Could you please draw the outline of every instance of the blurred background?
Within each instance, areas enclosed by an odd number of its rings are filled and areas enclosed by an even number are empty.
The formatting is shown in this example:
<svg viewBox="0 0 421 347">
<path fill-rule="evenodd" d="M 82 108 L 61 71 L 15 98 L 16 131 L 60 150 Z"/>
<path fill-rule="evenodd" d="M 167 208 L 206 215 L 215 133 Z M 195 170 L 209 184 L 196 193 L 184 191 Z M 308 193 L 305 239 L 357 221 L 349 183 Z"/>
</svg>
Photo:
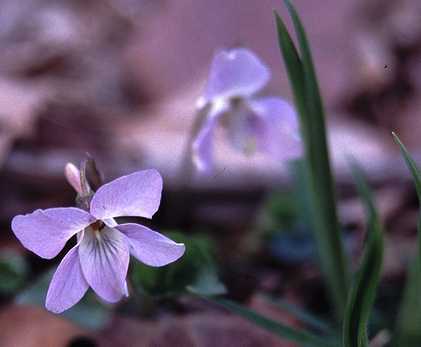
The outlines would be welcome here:
<svg viewBox="0 0 421 347">
<path fill-rule="evenodd" d="M 150 300 L 124 303 L 116 307 L 85 303 L 69 317 L 54 316 L 43 309 L 43 275 L 58 262 L 41 260 L 23 249 L 9 228 L 12 216 L 39 208 L 73 205 L 74 194 L 62 175 L 64 166 L 69 161 L 78 164 L 88 152 L 95 158 L 107 181 L 139 169 L 156 168 L 164 175 L 163 204 L 151 224 L 155 229 L 176 232 L 212 244 L 215 266 L 231 297 L 281 321 L 298 325 L 284 310 L 275 308 L 262 299 L 262 294 L 269 293 L 326 316 L 329 312 L 314 252 L 313 242 L 305 224 L 297 221 L 303 214 L 290 190 L 300 182 L 287 165 L 259 155 L 247 158 L 233 151 L 218 136 L 215 174 L 182 183 L 181 160 L 194 118 L 194 105 L 204 86 L 213 54 L 220 49 L 244 46 L 256 52 L 272 69 L 272 79 L 264 93 L 291 99 L 291 93 L 277 44 L 272 11 L 275 7 L 285 16 L 282 2 L 273 0 L 66 0 L 1 0 L 0 8 L 0 346 L 268 346 L 292 346 L 205 302 L 187 296 L 159 299 L 159 305 L 152 310 Z M 415 192 L 397 147 L 392 140 L 390 131 L 396 131 L 417 159 L 421 159 L 421 4 L 416 0 L 295 0 L 308 32 L 328 116 L 330 146 L 337 183 L 339 206 L 349 252 L 358 256 L 363 238 L 363 212 L 356 197 L 346 160 L 347 155 L 353 155 L 365 170 L 374 188 L 380 211 L 387 228 L 384 276 L 378 305 L 393 309 L 400 295 L 407 262 L 415 250 L 417 204 Z"/>
</svg>

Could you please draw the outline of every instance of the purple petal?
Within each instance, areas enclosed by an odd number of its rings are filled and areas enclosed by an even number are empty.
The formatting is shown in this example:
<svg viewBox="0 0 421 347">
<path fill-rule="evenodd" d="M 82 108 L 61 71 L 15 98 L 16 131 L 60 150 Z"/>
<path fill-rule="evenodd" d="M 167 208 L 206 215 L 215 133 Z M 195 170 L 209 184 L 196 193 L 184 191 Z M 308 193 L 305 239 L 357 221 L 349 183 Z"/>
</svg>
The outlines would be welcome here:
<svg viewBox="0 0 421 347">
<path fill-rule="evenodd" d="M 23 246 L 43 258 L 51 259 L 57 255 L 62 249 L 66 243 L 73 235 L 82 230 L 96 220 L 88 213 L 78 208 L 70 207 L 68 208 L 54 208 L 43 210 L 37 210 L 29 214 L 15 216 L 12 221 L 12 229 Z"/>
<path fill-rule="evenodd" d="M 299 132 L 299 125 L 296 113 L 293 107 L 288 103 L 280 98 L 270 97 L 260 98 L 250 101 L 249 103 L 255 114 L 259 116 L 263 122 L 258 128 L 258 136 L 261 148 L 265 151 L 275 156 L 280 159 L 290 159 L 299 157 L 302 153 L 302 144 Z"/>
<path fill-rule="evenodd" d="M 247 102 L 243 102 L 233 106 L 228 117 L 228 140 L 235 149 L 247 154 L 252 154 L 258 150 L 262 150 L 262 142 L 261 140 L 266 130 L 266 121 L 249 106 Z"/>
<path fill-rule="evenodd" d="M 130 256 L 129 251 L 129 246 L 124 236 L 118 231 L 112 228 L 104 227 L 99 231 L 95 231 L 90 228 L 87 229 L 79 247 L 79 254 L 82 271 L 87 282 L 98 295 L 108 302 L 118 302 L 127 292 L 126 279 Z"/>
<path fill-rule="evenodd" d="M 130 253 L 140 261 L 150 266 L 158 267 L 166 265 L 179 259 L 184 254 L 185 250 L 184 244 L 177 243 L 159 233 L 139 224 L 128 223 L 126 224 L 117 225 L 117 229 L 127 236 L 127 238 L 130 244 Z"/>
<path fill-rule="evenodd" d="M 224 113 L 228 109 L 228 105 L 224 104 L 218 104 L 218 103 L 211 106 L 211 108 L 195 138 L 194 139 L 192 145 L 192 161 L 196 168 L 200 172 L 211 172 L 213 165 L 213 138 L 215 129 L 219 119 Z"/>
<path fill-rule="evenodd" d="M 82 194 L 82 188 L 80 178 L 80 172 L 78 168 L 73 164 L 71 163 L 67 163 L 65 167 L 65 176 L 69 184 L 74 188 L 77 193 Z"/>
<path fill-rule="evenodd" d="M 76 304 L 84 295 L 89 287 L 89 286 L 83 275 L 79 259 L 78 249 L 78 245 L 75 245 L 66 255 L 58 266 L 49 286 L 46 299 L 46 308 L 50 311 L 56 313 L 61 313 Z"/>
<path fill-rule="evenodd" d="M 129 175 L 118 178 L 100 187 L 93 197 L 90 208 L 92 215 L 101 220 L 122 216 L 138 216 L 151 218 L 158 208 L 160 203 L 163 182 L 161 176 L 158 171 L 152 169 L 150 170 L 139 171 Z"/>
<path fill-rule="evenodd" d="M 207 85 L 205 91 L 204 98 L 209 101 L 218 97 L 249 96 L 260 90 L 268 81 L 270 77 L 270 73 L 268 67 L 262 63 L 258 57 L 254 53 L 249 50 L 240 48 L 227 51 L 222 51 L 215 55 L 213 60 Z"/>
</svg>

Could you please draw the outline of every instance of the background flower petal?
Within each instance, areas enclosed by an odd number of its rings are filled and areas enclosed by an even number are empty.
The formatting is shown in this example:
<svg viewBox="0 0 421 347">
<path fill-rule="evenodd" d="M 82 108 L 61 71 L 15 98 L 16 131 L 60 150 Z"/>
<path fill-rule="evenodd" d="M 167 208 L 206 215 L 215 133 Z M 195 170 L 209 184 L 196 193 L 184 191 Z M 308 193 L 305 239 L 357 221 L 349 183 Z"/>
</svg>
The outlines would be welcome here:
<svg viewBox="0 0 421 347">
<path fill-rule="evenodd" d="M 89 287 L 89 286 L 83 275 L 79 259 L 78 248 L 78 244 L 68 252 L 59 265 L 50 283 L 46 299 L 46 308 L 50 311 L 56 313 L 60 313 L 68 309 L 77 303 L 84 295 Z"/>
<path fill-rule="evenodd" d="M 109 302 L 118 302 L 123 296 L 127 295 L 126 279 L 130 257 L 129 246 L 125 237 L 118 231 L 109 227 L 105 227 L 99 231 L 93 231 L 91 228 L 87 229 L 79 247 L 80 262 L 85 279 L 92 288 L 100 297 Z"/>
<path fill-rule="evenodd" d="M 120 177 L 100 187 L 93 197 L 91 204 L 91 213 L 97 218 L 102 220 L 121 216 L 138 216 L 151 218 L 158 208 L 160 203 L 163 182 L 161 176 L 158 171 L 151 169 L 136 172 L 132 174 Z"/>
<path fill-rule="evenodd" d="M 123 233 L 127 238 L 130 244 L 130 253 L 140 261 L 148 265 L 157 267 L 166 265 L 179 259 L 184 254 L 185 250 L 184 244 L 177 243 L 161 234 L 141 225 L 132 223 L 125 224 L 117 225 L 117 229 Z"/>
<path fill-rule="evenodd" d="M 208 101 L 218 97 L 247 96 L 254 94 L 262 88 L 268 81 L 270 77 L 270 72 L 267 66 L 251 51 L 247 49 L 242 48 L 226 51 L 222 51 L 216 54 L 211 65 L 209 77 L 204 94 L 204 98 Z"/>
<path fill-rule="evenodd" d="M 290 159 L 299 157 L 302 153 L 302 144 L 299 131 L 299 125 L 296 112 L 292 106 L 287 102 L 280 98 L 272 97 L 263 97 L 249 101 L 249 104 L 252 109 L 263 121 L 258 128 L 258 142 L 261 149 L 280 159 Z"/>
<path fill-rule="evenodd" d="M 227 128 L 227 136 L 229 141 L 233 148 L 246 154 L 253 154 L 254 152 L 262 150 L 262 138 L 265 138 L 266 126 L 266 120 L 258 114 L 249 106 L 247 101 L 244 101 L 232 107 L 231 112 L 228 117 Z"/>
<path fill-rule="evenodd" d="M 66 243 L 73 235 L 82 230 L 96 220 L 90 214 L 80 209 L 72 207 L 66 208 L 54 208 L 43 210 L 37 210 L 29 214 L 23 215 L 19 215 L 13 218 L 12 223 L 12 229 L 19 241 L 28 249 L 41 257 L 49 259 L 54 257 L 59 253 Z"/>
</svg>

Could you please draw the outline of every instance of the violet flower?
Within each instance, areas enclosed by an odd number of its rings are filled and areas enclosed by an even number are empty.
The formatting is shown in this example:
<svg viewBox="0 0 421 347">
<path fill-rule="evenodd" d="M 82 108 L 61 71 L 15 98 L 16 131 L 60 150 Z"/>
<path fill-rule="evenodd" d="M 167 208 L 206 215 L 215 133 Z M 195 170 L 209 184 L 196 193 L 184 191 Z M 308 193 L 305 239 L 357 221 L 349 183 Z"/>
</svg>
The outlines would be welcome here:
<svg viewBox="0 0 421 347">
<path fill-rule="evenodd" d="M 205 112 L 205 119 L 192 143 L 193 161 L 198 171 L 206 171 L 212 169 L 212 146 L 215 129 L 219 123 L 225 127 L 228 139 L 234 148 L 239 150 L 246 154 L 252 154 L 257 151 L 269 154 L 282 160 L 298 157 L 302 150 L 296 113 L 289 103 L 279 98 L 273 97 L 255 97 L 255 94 L 267 84 L 270 78 L 270 72 L 267 66 L 262 63 L 254 53 L 249 50 L 241 48 L 228 51 L 221 51 L 214 57 L 204 94 L 198 101 L 199 112 Z"/>
<path fill-rule="evenodd" d="M 132 223 L 118 224 L 114 221 L 114 217 L 127 216 L 136 216 L 151 218 L 158 208 L 160 203 L 162 187 L 162 178 L 156 170 L 143 170 L 121 177 L 101 186 L 96 192 L 91 194 L 90 199 L 89 211 L 74 207 L 51 208 L 43 210 L 39 209 L 29 214 L 15 216 L 12 221 L 12 229 L 22 245 L 42 258 L 50 259 L 57 256 L 71 237 L 77 234 L 77 244 L 68 252 L 59 265 L 50 283 L 46 299 L 46 308 L 55 313 L 61 313 L 78 302 L 90 287 L 105 301 L 113 303 L 128 295 L 126 280 L 130 254 L 149 266 L 163 266 L 175 261 L 184 254 L 185 246 L 174 241 L 144 226 Z M 83 189 L 79 175 L 79 170 L 73 165 L 66 165 L 66 176 L 70 184 L 81 194 Z"/>
</svg>

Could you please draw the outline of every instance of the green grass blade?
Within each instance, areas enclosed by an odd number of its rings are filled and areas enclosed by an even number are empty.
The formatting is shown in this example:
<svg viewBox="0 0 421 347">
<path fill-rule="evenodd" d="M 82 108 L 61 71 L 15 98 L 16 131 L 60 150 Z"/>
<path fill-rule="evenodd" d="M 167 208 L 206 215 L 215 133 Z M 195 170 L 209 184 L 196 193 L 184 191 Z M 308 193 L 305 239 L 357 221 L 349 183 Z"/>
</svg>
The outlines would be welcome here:
<svg viewBox="0 0 421 347">
<path fill-rule="evenodd" d="M 418 218 L 418 223 L 417 227 L 418 233 L 418 248 L 416 256 L 414 260 L 410 265 L 408 269 L 407 281 L 398 317 L 396 329 L 396 334 L 393 345 L 397 346 L 416 347 L 421 345 L 421 294 L 421 217 L 421 211 Z M 395 141 L 399 146 L 403 157 L 412 175 L 419 202 L 421 205 L 421 175 L 418 167 L 406 148 L 396 134 L 392 133 Z"/>
<path fill-rule="evenodd" d="M 265 300 L 269 302 L 280 309 L 285 311 L 304 324 L 310 328 L 317 330 L 325 334 L 333 336 L 335 333 L 332 328 L 327 322 L 303 309 L 284 300 L 277 299 L 269 296 L 264 296 Z"/>
<path fill-rule="evenodd" d="M 421 309 L 420 311 L 421 303 L 421 276 L 420 256 L 418 255 L 409 266 L 408 271 L 407 280 L 396 323 L 396 332 L 393 341 L 393 346 L 399 347 L 403 346 L 408 347 L 419 347 L 421 344 Z"/>
<path fill-rule="evenodd" d="M 383 255 L 383 242 L 382 227 L 369 189 L 362 174 L 354 163 L 352 169 L 359 193 L 364 204 L 367 218 L 367 240 L 361 264 L 348 298 L 343 325 L 343 347 L 368 347 L 367 327 L 371 310 L 375 299 L 376 292 L 380 278 Z"/>
<path fill-rule="evenodd" d="M 335 275 L 337 281 L 335 288 L 337 305 L 345 306 L 349 277 L 349 273 L 342 240 L 340 226 L 337 214 L 334 184 L 330 163 L 327 140 L 324 109 L 310 48 L 304 28 L 296 10 L 289 0 L 284 0 L 292 20 L 298 40 L 303 68 L 306 90 L 305 98 L 310 112 L 306 115 L 310 124 L 310 147 L 314 150 L 310 152 L 311 154 L 309 160 L 312 166 L 314 179 L 315 195 L 316 200 L 315 205 L 320 207 L 316 213 L 321 216 L 321 232 L 325 232 L 325 237 L 329 239 L 328 244 L 337 265 L 331 268 Z"/>
<path fill-rule="evenodd" d="M 305 156 L 308 184 L 310 191 L 310 195 L 312 211 L 311 219 L 314 225 L 315 234 L 322 270 L 327 280 L 328 286 L 338 317 L 342 317 L 346 301 L 349 278 L 349 274 L 341 235 L 341 231 L 337 215 L 334 187 L 327 146 L 323 107 L 309 48 L 304 30 L 296 12 L 290 3 L 286 2 L 295 27 L 300 45 L 301 58 L 294 45 L 284 23 L 275 11 L 275 17 L 278 35 L 279 46 L 285 63 L 289 79 L 293 90 L 296 107 L 298 111 L 305 150 Z"/>
<path fill-rule="evenodd" d="M 286 67 L 289 80 L 291 84 L 294 96 L 294 100 L 300 117 L 303 115 L 307 114 L 307 107 L 305 97 L 305 89 L 303 69 L 301 60 L 293 42 L 282 20 L 276 11 L 274 12 L 278 38 L 278 42 Z M 305 126 L 301 130 L 305 132 L 309 128 Z M 305 122 L 306 118 L 301 119 L 301 123 Z M 307 137 L 306 133 L 304 137 Z"/>
<path fill-rule="evenodd" d="M 286 340 L 297 343 L 301 346 L 316 347 L 336 347 L 339 345 L 333 342 L 328 339 L 317 336 L 303 330 L 295 329 L 261 315 L 253 310 L 238 304 L 230 300 L 213 297 L 208 297 L 200 296 L 203 298 L 211 302 L 219 305 L 231 312 L 266 330 Z"/>
<path fill-rule="evenodd" d="M 395 133 L 392 133 L 395 141 L 400 147 L 401 152 L 406 163 L 412 175 L 416 190 L 419 203 L 421 206 L 421 174 L 417 165 L 415 161 L 414 161 L 406 148 Z M 420 236 L 421 230 L 421 212 L 420 212 L 418 220 L 417 228 L 418 232 L 418 256 L 420 260 L 420 268 L 421 266 L 421 234 Z"/>
<path fill-rule="evenodd" d="M 307 101 L 312 111 L 315 112 L 315 116 L 319 116 L 322 115 L 322 119 L 314 123 L 314 127 L 320 124 L 320 127 L 324 126 L 324 116 L 323 118 L 324 110 L 320 93 L 310 48 L 303 25 L 295 8 L 289 0 L 283 0 L 286 6 L 290 15 L 295 29 L 299 44 L 304 73 L 308 101 Z"/>
<path fill-rule="evenodd" d="M 399 146 L 403 157 L 406 163 L 408 168 L 412 174 L 416 190 L 419 202 L 421 203 L 421 175 L 420 173 L 417 165 L 402 142 L 400 140 L 398 136 L 394 133 L 392 133 L 393 136 L 395 141 Z"/>
</svg>

